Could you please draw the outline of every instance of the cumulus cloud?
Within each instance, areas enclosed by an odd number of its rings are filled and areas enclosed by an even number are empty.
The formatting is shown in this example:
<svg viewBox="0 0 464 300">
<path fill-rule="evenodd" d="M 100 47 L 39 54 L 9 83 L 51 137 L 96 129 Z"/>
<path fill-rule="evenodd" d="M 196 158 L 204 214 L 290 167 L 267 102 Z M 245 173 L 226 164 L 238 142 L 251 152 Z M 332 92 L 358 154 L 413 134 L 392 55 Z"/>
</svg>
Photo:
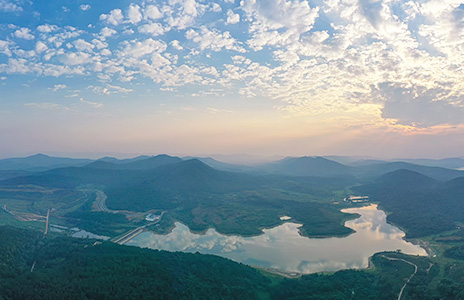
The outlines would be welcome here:
<svg viewBox="0 0 464 300">
<path fill-rule="evenodd" d="M 120 86 L 107 84 L 106 86 L 89 86 L 88 89 L 90 89 L 95 93 L 102 95 L 102 94 L 106 95 L 110 95 L 116 93 L 125 93 L 125 94 L 129 93 L 133 91 L 132 89 L 128 89 Z"/>
<path fill-rule="evenodd" d="M 179 51 L 184 49 L 181 45 L 179 41 L 177 40 L 172 40 L 170 44 L 174 49 L 179 50 Z"/>
<path fill-rule="evenodd" d="M 39 25 L 37 28 L 38 31 L 44 33 L 49 33 L 58 30 L 58 26 L 54 25 L 46 24 L 42 25 Z"/>
<path fill-rule="evenodd" d="M 72 53 L 67 53 L 63 55 L 61 59 L 64 64 L 73 66 L 75 65 L 79 65 L 86 64 L 92 61 L 92 57 L 89 53 L 79 52 L 70 52 Z"/>
<path fill-rule="evenodd" d="M 9 47 L 11 44 L 11 42 L 9 41 L 4 40 L 0 40 L 0 53 L 4 54 L 8 56 L 11 56 L 12 54 L 9 48 Z"/>
<path fill-rule="evenodd" d="M 146 18 L 155 20 L 161 18 L 163 15 L 160 11 L 157 6 L 153 5 L 148 5 L 143 9 L 143 13 L 145 17 Z"/>
<path fill-rule="evenodd" d="M 14 36 L 18 38 L 29 40 L 31 40 L 35 38 L 34 35 L 31 34 L 31 30 L 28 28 L 20 28 L 14 32 Z"/>
<path fill-rule="evenodd" d="M 247 17 L 252 23 L 250 27 L 250 32 L 254 36 L 248 42 L 252 48 L 259 50 L 268 45 L 287 45 L 298 42 L 302 34 L 307 32 L 312 29 L 316 19 L 319 15 L 319 7 L 311 8 L 308 2 L 296 0 L 245 0 L 241 2 L 241 6 Z"/>
<path fill-rule="evenodd" d="M 23 10 L 23 8 L 17 4 L 12 1 L 4 0 L 0 0 L 0 12 L 22 12 Z"/>
<path fill-rule="evenodd" d="M 102 28 L 100 32 L 100 36 L 104 39 L 105 39 L 112 36 L 113 35 L 117 33 L 117 31 L 113 29 L 107 27 L 103 27 L 105 28 Z"/>
<path fill-rule="evenodd" d="M 279 100 L 282 105 L 278 108 L 286 113 L 312 116 L 319 115 L 341 114 L 358 110 L 369 116 L 391 120 L 410 126 L 433 126 L 444 123 L 457 124 L 462 111 L 464 95 L 464 76 L 461 71 L 464 58 L 464 9 L 459 1 L 426 0 L 422 1 L 373 0 L 323 1 L 289 0 L 198 1 L 194 0 L 162 0 L 133 3 L 120 8 L 112 7 L 100 16 L 100 20 L 84 31 L 73 27 L 45 24 L 30 28 L 23 28 L 13 24 L 5 26 L 5 37 L 0 42 L 0 53 L 5 59 L 0 66 L 0 72 L 7 74 L 37 74 L 43 76 L 81 75 L 89 76 L 117 86 L 116 82 L 129 82 L 139 77 L 149 78 L 167 90 L 189 84 L 196 84 L 195 96 L 226 88 L 245 97 L 263 97 Z M 20 3 L 0 0 L 0 10 L 8 4 Z M 226 51 L 238 52 L 231 56 Z M 178 94 L 183 89 L 175 89 Z"/>
<path fill-rule="evenodd" d="M 53 85 L 55 86 L 51 89 L 55 92 L 62 89 L 66 89 L 67 87 L 67 85 L 61 84 L 56 84 L 58 85 Z"/>
<path fill-rule="evenodd" d="M 127 15 L 129 22 L 134 24 L 139 23 L 142 19 L 142 14 L 140 10 L 140 6 L 135 4 L 131 4 L 128 9 Z"/>
<path fill-rule="evenodd" d="M 35 49 L 37 53 L 41 53 L 47 50 L 48 48 L 48 46 L 44 43 L 40 41 L 39 40 L 36 44 Z"/>
<path fill-rule="evenodd" d="M 221 12 L 222 10 L 221 6 L 217 3 L 211 3 L 210 6 L 210 10 L 214 12 Z"/>
<path fill-rule="evenodd" d="M 155 36 L 162 35 L 164 32 L 164 27 L 159 23 L 150 23 L 138 27 L 138 30 L 140 33 L 149 34 L 153 36 Z"/>
<path fill-rule="evenodd" d="M 200 4 L 194 0 L 169 0 L 169 6 L 166 6 L 166 12 L 167 16 L 166 20 L 169 26 L 182 30 L 193 24 L 195 19 L 203 14 L 207 9 L 207 5 Z"/>
<path fill-rule="evenodd" d="M 228 10 L 227 13 L 227 24 L 235 24 L 239 22 L 240 22 L 240 17 L 239 15 L 234 13 L 232 10 Z"/>
<path fill-rule="evenodd" d="M 229 32 L 224 32 L 222 33 L 215 29 L 211 30 L 203 26 L 198 32 L 193 29 L 191 29 L 186 32 L 186 37 L 191 40 L 199 44 L 199 47 L 201 50 L 210 49 L 217 52 L 222 50 L 224 48 L 228 50 L 234 50 L 240 52 L 245 52 L 245 49 L 239 45 L 237 41 L 233 38 Z"/>
<path fill-rule="evenodd" d="M 78 39 L 73 42 L 73 43 L 75 47 L 78 51 L 86 51 L 88 52 L 93 50 L 94 47 L 95 49 L 95 45 L 92 44 L 82 39 Z"/>
<path fill-rule="evenodd" d="M 102 20 L 106 22 L 115 26 L 119 25 L 123 21 L 124 17 L 122 13 L 121 9 L 114 9 L 108 14 L 101 14 L 100 16 L 100 20 Z"/>
<path fill-rule="evenodd" d="M 162 52 L 166 50 L 167 46 L 163 41 L 154 40 L 150 38 L 145 40 L 140 41 L 136 40 L 123 42 L 124 48 L 121 52 L 120 50 L 120 55 L 124 57 L 131 57 L 138 58 L 156 52 Z"/>
</svg>

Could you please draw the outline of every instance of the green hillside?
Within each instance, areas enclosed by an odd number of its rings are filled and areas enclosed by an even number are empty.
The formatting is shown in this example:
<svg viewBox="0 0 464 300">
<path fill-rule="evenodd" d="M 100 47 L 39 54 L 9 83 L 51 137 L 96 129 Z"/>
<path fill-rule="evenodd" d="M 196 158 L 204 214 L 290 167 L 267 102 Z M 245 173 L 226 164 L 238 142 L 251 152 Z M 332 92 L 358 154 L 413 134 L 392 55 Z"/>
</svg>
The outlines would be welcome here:
<svg viewBox="0 0 464 300">
<path fill-rule="evenodd" d="M 458 178 L 448 182 L 443 183 L 412 171 L 404 170 L 398 170 L 387 174 L 372 182 L 355 188 L 357 192 L 369 195 L 373 201 L 379 202 L 382 209 L 389 213 L 387 220 L 398 225 L 406 231 L 408 237 L 421 237 L 454 229 L 458 223 L 464 222 L 464 178 Z"/>
</svg>

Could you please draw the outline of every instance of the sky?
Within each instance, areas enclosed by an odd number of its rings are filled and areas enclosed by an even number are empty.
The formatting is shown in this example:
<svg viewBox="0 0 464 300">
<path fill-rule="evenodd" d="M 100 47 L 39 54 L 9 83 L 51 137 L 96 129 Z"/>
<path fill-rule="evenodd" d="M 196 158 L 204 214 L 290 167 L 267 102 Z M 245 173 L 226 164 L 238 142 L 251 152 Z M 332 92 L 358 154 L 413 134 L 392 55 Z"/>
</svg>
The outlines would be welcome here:
<svg viewBox="0 0 464 300">
<path fill-rule="evenodd" d="M 296 156 L 309 155 L 351 155 L 389 158 L 400 157 L 423 157 L 438 158 L 464 155 L 464 3 L 452 0 L 423 0 L 419 1 L 389 0 L 214 0 L 98 1 L 62 0 L 58 1 L 0 0 L 0 158 L 42 153 L 85 157 L 98 156 L 166 153 L 180 155 L 236 154 Z"/>
</svg>

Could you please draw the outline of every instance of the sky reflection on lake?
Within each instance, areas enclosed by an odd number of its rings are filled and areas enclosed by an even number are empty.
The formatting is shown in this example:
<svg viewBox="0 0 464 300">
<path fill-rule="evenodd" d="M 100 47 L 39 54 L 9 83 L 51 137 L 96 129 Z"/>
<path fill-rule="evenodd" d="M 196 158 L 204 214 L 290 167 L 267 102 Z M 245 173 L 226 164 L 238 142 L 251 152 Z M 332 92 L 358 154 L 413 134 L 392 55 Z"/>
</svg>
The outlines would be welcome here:
<svg viewBox="0 0 464 300">
<path fill-rule="evenodd" d="M 341 238 L 335 238 L 313 239 L 300 236 L 298 230 L 299 224 L 289 222 L 271 229 L 265 229 L 263 235 L 252 237 L 228 236 L 217 233 L 214 229 L 210 229 L 203 235 L 191 233 L 187 226 L 177 222 L 172 232 L 166 235 L 158 235 L 151 232 L 144 232 L 126 244 L 155 249 L 173 251 L 196 252 L 219 255 L 246 264 L 272 268 L 290 272 L 309 273 L 324 271 L 333 271 L 351 268 L 365 268 L 368 264 L 368 257 L 377 252 L 401 249 L 402 253 L 426 255 L 425 250 L 402 239 L 404 233 L 397 228 L 386 223 L 386 215 L 374 205 L 364 207 L 344 209 L 343 212 L 361 214 L 360 218 L 346 222 L 346 226 L 356 230 L 354 234 Z"/>
</svg>

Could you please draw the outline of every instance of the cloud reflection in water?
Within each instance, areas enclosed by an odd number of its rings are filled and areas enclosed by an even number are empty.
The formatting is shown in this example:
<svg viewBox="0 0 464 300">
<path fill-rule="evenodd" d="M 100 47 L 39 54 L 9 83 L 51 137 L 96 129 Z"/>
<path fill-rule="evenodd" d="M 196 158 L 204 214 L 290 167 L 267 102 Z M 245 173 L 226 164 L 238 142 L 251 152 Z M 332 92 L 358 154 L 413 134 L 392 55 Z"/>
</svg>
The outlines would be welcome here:
<svg viewBox="0 0 464 300">
<path fill-rule="evenodd" d="M 149 231 L 141 234 L 127 244 L 161 250 L 176 251 L 197 252 L 222 256 L 239 262 L 278 269 L 291 272 L 310 273 L 325 271 L 333 271 L 350 268 L 365 268 L 368 264 L 368 257 L 377 252 L 401 249 L 403 253 L 425 255 L 425 250 L 403 240 L 404 233 L 397 228 L 386 223 L 386 216 L 384 212 L 377 209 L 377 204 L 364 207 L 346 209 L 342 212 L 361 214 L 360 218 L 346 222 L 345 225 L 357 231 L 347 237 L 337 238 L 313 239 L 300 236 L 298 230 L 299 224 L 289 222 L 271 229 L 265 229 L 263 235 L 252 237 L 228 236 L 217 233 L 214 229 L 210 229 L 203 235 L 192 233 L 186 225 L 176 222 L 173 231 L 166 235 L 157 235 Z"/>
</svg>

